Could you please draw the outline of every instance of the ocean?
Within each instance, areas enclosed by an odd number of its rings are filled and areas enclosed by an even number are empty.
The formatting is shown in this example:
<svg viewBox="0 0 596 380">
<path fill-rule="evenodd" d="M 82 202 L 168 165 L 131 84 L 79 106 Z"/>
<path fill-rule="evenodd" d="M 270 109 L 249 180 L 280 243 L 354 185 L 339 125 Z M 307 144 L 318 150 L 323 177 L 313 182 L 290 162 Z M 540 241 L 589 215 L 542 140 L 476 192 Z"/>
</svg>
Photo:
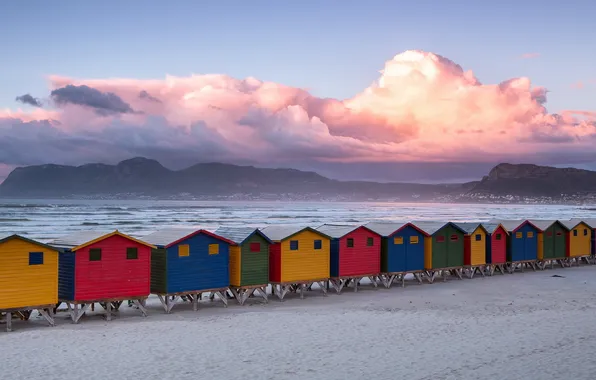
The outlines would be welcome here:
<svg viewBox="0 0 596 380">
<path fill-rule="evenodd" d="M 403 203 L 363 202 L 289 202 L 193 201 L 167 201 L 65 200 L 0 200 L 0 235 L 17 233 L 43 242 L 79 230 L 89 230 L 112 231 L 116 229 L 136 237 L 140 237 L 161 228 L 175 226 L 201 227 L 212 229 L 224 225 L 241 225 L 259 227 L 271 224 L 297 224 L 315 227 L 324 223 L 363 224 L 370 221 L 434 220 L 443 221 L 486 221 L 493 218 L 506 219 L 549 219 L 596 218 L 596 209 L 584 206 L 537 205 Z"/>
</svg>

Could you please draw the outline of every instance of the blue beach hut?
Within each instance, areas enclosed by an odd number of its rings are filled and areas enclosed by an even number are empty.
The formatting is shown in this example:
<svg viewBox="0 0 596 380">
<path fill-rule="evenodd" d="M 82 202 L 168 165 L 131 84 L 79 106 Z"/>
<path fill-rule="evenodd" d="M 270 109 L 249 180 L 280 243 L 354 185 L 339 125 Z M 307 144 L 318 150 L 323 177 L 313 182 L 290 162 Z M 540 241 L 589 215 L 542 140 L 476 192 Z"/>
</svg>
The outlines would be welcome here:
<svg viewBox="0 0 596 380">
<path fill-rule="evenodd" d="M 536 268 L 535 263 L 538 259 L 539 239 L 538 239 L 541 229 L 536 226 L 527 220 L 503 220 L 499 221 L 493 221 L 504 226 L 509 233 L 508 239 L 507 262 L 510 263 L 518 263 L 529 262 L 533 269 Z"/>
<path fill-rule="evenodd" d="M 383 237 L 381 253 L 381 271 L 383 275 L 383 281 L 386 287 L 390 287 L 396 276 L 402 280 L 402 287 L 404 283 L 403 274 L 410 273 L 414 273 L 416 278 L 421 281 L 418 274 L 425 271 L 425 238 L 429 236 L 428 234 L 410 222 L 370 222 L 365 226 Z"/>
<path fill-rule="evenodd" d="M 210 231 L 203 229 L 175 228 L 168 228 L 152 233 L 142 238 L 157 248 L 152 250 L 151 263 L 151 292 L 157 294 L 166 312 L 170 312 L 178 298 L 192 302 L 194 310 L 202 293 L 216 294 L 227 306 L 227 298 L 226 293 L 230 285 L 229 270 L 230 246 L 235 245 L 235 243 Z"/>
</svg>

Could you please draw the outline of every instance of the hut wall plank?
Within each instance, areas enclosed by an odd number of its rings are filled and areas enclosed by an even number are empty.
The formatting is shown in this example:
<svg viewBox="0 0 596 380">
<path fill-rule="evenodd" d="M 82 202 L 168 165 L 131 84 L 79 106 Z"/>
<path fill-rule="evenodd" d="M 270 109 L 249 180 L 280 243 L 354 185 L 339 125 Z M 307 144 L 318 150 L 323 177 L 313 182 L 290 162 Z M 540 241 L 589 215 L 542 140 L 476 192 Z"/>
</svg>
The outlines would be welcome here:
<svg viewBox="0 0 596 380">
<path fill-rule="evenodd" d="M 52 304 L 57 303 L 58 295 L 58 252 L 29 242 L 14 238 L 0 244 L 0 309 L 5 309 Z M 43 264 L 35 265 L 29 265 L 29 252 L 43 252 Z"/>
</svg>

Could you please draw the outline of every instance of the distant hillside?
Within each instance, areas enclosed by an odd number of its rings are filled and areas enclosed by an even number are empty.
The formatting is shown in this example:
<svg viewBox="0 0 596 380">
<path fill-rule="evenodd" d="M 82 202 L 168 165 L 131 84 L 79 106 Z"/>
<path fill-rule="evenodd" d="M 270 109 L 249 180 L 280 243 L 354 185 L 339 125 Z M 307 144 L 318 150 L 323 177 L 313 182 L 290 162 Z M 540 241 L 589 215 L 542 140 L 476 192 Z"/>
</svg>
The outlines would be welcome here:
<svg viewBox="0 0 596 380">
<path fill-rule="evenodd" d="M 166 168 L 154 160 L 139 157 L 123 161 L 116 165 L 89 164 L 76 167 L 51 164 L 18 168 L 13 171 L 0 186 L 0 197 L 61 197 L 82 196 L 87 197 L 120 194 L 134 194 L 162 198 L 167 198 L 179 194 L 208 198 L 227 197 L 239 194 L 251 197 L 276 198 L 283 194 L 299 195 L 307 199 L 317 199 L 333 197 L 357 200 L 368 199 L 389 199 L 422 200 L 452 193 L 460 193 L 471 188 L 475 183 L 460 185 L 435 185 L 400 183 L 381 183 L 358 181 L 345 182 L 330 179 L 313 172 L 308 172 L 291 169 L 270 169 L 215 163 L 198 164 L 182 170 L 174 171 Z"/>
<path fill-rule="evenodd" d="M 493 168 L 487 175 L 468 192 L 471 194 L 513 195 L 520 196 L 543 197 L 559 197 L 563 194 L 596 194 L 596 172 L 592 171 L 572 168 L 559 168 L 526 164 L 514 164 L 502 163 Z"/>
<path fill-rule="evenodd" d="M 49 164 L 15 169 L 0 186 L 0 196 L 16 198 L 132 198 L 145 197 L 163 199 L 199 199 L 336 200 L 465 201 L 486 201 L 487 197 L 548 197 L 555 201 L 566 200 L 562 194 L 579 196 L 585 199 L 596 199 L 596 172 L 569 168 L 558 168 L 525 164 L 498 164 L 480 181 L 461 184 L 446 184 L 382 183 L 359 181 L 339 181 L 330 179 L 313 172 L 308 172 L 292 169 L 270 169 L 215 163 L 201 163 L 182 170 L 170 170 L 154 160 L 138 157 L 120 162 L 116 165 L 88 164 L 76 167 Z"/>
</svg>

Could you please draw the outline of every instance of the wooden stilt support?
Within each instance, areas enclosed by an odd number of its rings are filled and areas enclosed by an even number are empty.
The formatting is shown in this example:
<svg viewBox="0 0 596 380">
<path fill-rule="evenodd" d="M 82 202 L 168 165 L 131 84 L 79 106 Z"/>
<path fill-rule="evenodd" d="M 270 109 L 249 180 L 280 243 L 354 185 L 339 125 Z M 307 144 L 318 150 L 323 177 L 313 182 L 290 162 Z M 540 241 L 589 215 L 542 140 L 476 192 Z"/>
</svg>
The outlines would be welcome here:
<svg viewBox="0 0 596 380">
<path fill-rule="evenodd" d="M 272 293 L 276 295 L 281 303 L 289 292 L 295 292 L 300 294 L 300 298 L 304 300 L 304 293 L 308 288 L 312 288 L 312 285 L 317 284 L 320 288 L 324 295 L 327 296 L 327 288 L 326 284 L 329 279 L 320 280 L 296 283 L 271 283 L 273 289 Z"/>
<path fill-rule="evenodd" d="M 268 298 L 267 294 L 266 289 L 268 285 L 264 284 L 262 285 L 251 286 L 239 287 L 230 287 L 230 291 L 231 291 L 234 297 L 240 305 L 244 305 L 246 301 L 250 298 L 255 295 L 259 295 L 263 298 L 265 303 L 268 303 Z"/>
<path fill-rule="evenodd" d="M 209 298 L 212 302 L 214 300 L 216 295 L 221 299 L 226 308 L 228 305 L 228 299 L 227 294 L 228 288 L 222 288 L 218 289 L 212 289 L 189 291 L 174 293 L 157 293 L 158 298 L 166 314 L 170 314 L 175 305 L 181 300 L 184 302 L 190 302 L 194 311 L 198 310 L 199 301 L 202 299 L 202 293 L 210 293 Z M 146 302 L 141 303 L 134 303 L 145 316 L 147 312 L 146 307 Z"/>
<path fill-rule="evenodd" d="M 505 264 L 497 264 L 493 266 L 493 275 L 495 271 L 496 272 L 500 272 L 503 275 L 505 275 L 506 270 L 505 268 Z"/>
<path fill-rule="evenodd" d="M 13 312 L 9 311 L 7 312 L 6 313 L 6 317 L 5 315 L 6 321 L 6 330 L 7 332 L 11 332 L 12 330 L 12 313 Z"/>
<path fill-rule="evenodd" d="M 441 271 L 439 270 L 430 270 L 426 272 L 426 273 L 428 281 L 430 284 L 434 283 L 434 281 Z"/>
<path fill-rule="evenodd" d="M 23 321 L 29 320 L 33 310 L 37 310 L 40 315 L 48 322 L 49 326 L 55 326 L 53 312 L 54 305 L 50 304 L 51 305 L 47 305 L 31 306 L 22 308 L 4 309 L 0 310 L 0 315 L 4 315 L 4 323 L 6 323 L 6 331 L 12 331 L 12 323 L 15 316 L 19 319 Z"/>
<path fill-rule="evenodd" d="M 55 324 L 53 312 L 52 308 L 47 308 L 43 309 L 39 309 L 38 311 L 43 318 L 48 322 L 51 327 L 55 326 Z"/>
<path fill-rule="evenodd" d="M 167 315 L 168 314 L 169 314 L 176 303 L 179 297 L 178 296 L 174 296 L 158 294 L 158 298 L 164 309 Z"/>
<path fill-rule="evenodd" d="M 354 292 L 357 292 L 360 285 L 361 280 L 364 278 L 368 278 L 375 289 L 378 288 L 378 284 L 380 276 L 376 275 L 365 275 L 361 276 L 339 277 L 334 278 L 330 278 L 328 281 L 332 288 L 336 290 L 337 294 L 341 294 L 342 290 L 352 285 Z M 386 287 L 388 285 L 382 280 L 381 280 Z M 310 284 L 308 288 L 311 289 L 313 284 Z"/>
<path fill-rule="evenodd" d="M 477 266 L 472 266 L 465 268 L 464 273 L 465 271 L 465 273 L 469 279 L 472 279 L 476 273 L 480 274 L 483 277 L 485 277 L 486 266 L 484 265 L 481 265 Z"/>
<path fill-rule="evenodd" d="M 90 306 L 90 304 L 78 303 L 71 303 L 67 301 L 64 301 L 67 305 L 69 313 L 71 317 L 73 323 L 77 324 L 81 318 L 85 313 Z"/>
<path fill-rule="evenodd" d="M 144 298 L 140 299 L 134 299 L 132 300 L 134 305 L 136 305 L 143 317 L 147 317 L 147 315 L 146 302 L 147 298 Z"/>
<path fill-rule="evenodd" d="M 390 288 L 394 281 L 396 277 L 396 274 L 386 273 L 385 274 L 381 274 L 379 277 L 382 283 L 386 288 Z"/>
</svg>

